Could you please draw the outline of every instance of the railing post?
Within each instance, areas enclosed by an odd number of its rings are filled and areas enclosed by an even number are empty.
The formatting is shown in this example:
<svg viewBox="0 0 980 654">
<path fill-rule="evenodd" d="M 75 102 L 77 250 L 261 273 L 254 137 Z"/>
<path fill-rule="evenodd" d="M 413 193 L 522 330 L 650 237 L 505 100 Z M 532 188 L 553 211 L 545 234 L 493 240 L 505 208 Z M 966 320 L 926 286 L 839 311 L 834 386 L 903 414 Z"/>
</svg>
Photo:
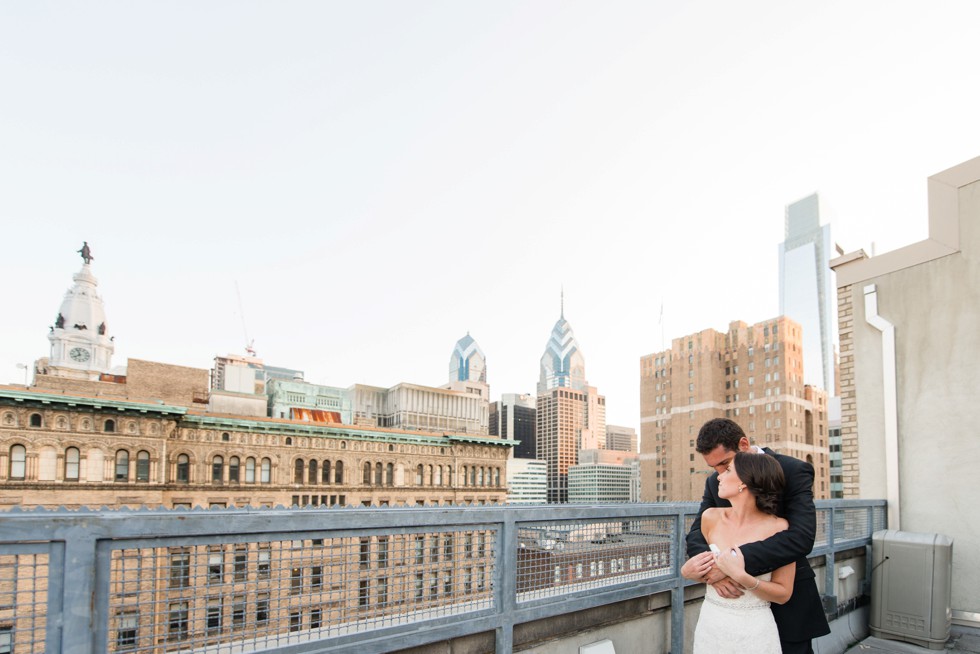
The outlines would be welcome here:
<svg viewBox="0 0 980 654">
<path fill-rule="evenodd" d="M 495 602 L 500 620 L 499 625 L 495 630 L 495 654 L 510 654 L 513 650 L 513 617 L 517 607 L 516 598 L 517 552 L 518 548 L 517 527 L 511 512 L 503 512 L 504 517 L 500 524 L 500 539 L 497 556 L 495 576 L 498 581 Z"/>
<path fill-rule="evenodd" d="M 683 654 L 684 650 L 684 580 L 680 575 L 682 563 L 686 556 L 685 514 L 683 508 L 679 507 L 675 516 L 674 549 L 673 564 L 674 586 L 671 590 L 671 639 L 670 654 Z"/>
<path fill-rule="evenodd" d="M 98 651 L 107 651 L 108 636 L 105 632 L 108 622 L 103 625 L 97 624 L 96 617 L 99 601 L 106 599 L 96 597 L 97 562 L 96 557 L 97 538 L 86 530 L 84 522 L 72 523 L 65 540 L 64 569 L 64 600 L 61 654 L 91 654 Z"/>
<path fill-rule="evenodd" d="M 836 512 L 834 506 L 830 506 L 827 510 L 829 513 L 827 523 L 827 551 L 825 554 L 825 583 L 824 593 L 822 598 L 824 611 L 828 614 L 832 614 L 836 612 L 837 608 L 837 597 L 835 593 L 835 552 L 836 536 L 835 532 Z"/>
</svg>

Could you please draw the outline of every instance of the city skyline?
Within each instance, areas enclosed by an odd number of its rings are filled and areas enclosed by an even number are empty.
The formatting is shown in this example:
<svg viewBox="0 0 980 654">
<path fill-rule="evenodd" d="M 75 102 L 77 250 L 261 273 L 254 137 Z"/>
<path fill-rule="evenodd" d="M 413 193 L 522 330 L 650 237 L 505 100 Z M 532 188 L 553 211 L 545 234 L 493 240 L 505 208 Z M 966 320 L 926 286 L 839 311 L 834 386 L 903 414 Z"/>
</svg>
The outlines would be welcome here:
<svg viewBox="0 0 980 654">
<path fill-rule="evenodd" d="M 786 206 L 818 190 L 834 239 L 846 249 L 892 250 L 925 237 L 926 177 L 973 156 L 977 149 L 972 125 L 980 100 L 969 84 L 978 46 L 969 30 L 980 12 L 972 3 L 826 4 L 818 8 L 710 3 L 668 9 L 631 2 L 610 5 L 386 3 L 338 8 L 295 3 L 277 9 L 214 3 L 195 8 L 12 2 L 0 6 L 0 76 L 11 97 L 0 122 L 0 212 L 5 246 L 0 271 L 8 281 L 0 362 L 0 383 L 22 383 L 24 365 L 48 354 L 47 332 L 81 262 L 75 252 L 88 240 L 115 347 L 114 366 L 130 357 L 203 368 L 253 341 L 259 356 L 272 365 L 303 369 L 310 382 L 332 385 L 442 384 L 454 342 L 469 331 L 485 353 L 492 400 L 506 393 L 534 393 L 541 353 L 565 292 L 564 311 L 589 362 L 589 379 L 607 399 L 608 422 L 639 428 L 639 357 L 668 348 L 671 338 L 738 319 L 751 323 L 778 315 L 778 249 Z M 763 280 L 753 292 L 736 292 L 716 281 L 729 275 Z"/>
</svg>

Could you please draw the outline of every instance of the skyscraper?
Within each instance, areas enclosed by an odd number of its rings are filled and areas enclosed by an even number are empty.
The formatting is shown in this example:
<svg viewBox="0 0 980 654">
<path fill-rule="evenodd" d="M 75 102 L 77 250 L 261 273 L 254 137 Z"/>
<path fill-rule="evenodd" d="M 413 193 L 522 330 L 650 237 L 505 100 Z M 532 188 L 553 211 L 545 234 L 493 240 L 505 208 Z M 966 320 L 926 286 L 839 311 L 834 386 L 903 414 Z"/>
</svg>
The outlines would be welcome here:
<svg viewBox="0 0 980 654">
<path fill-rule="evenodd" d="M 752 443 L 810 462 L 815 470 L 814 497 L 829 498 L 828 401 L 824 390 L 805 384 L 801 327 L 784 316 L 751 325 L 734 320 L 725 334 L 709 329 L 673 340 L 671 349 L 641 357 L 641 471 L 643 501 L 691 501 L 701 498 L 706 475 L 711 472 L 694 448 L 700 426 L 712 418 L 729 417 L 741 426 Z"/>
<path fill-rule="evenodd" d="M 785 214 L 785 241 L 779 245 L 780 300 L 779 304 L 780 314 L 798 322 L 803 330 L 803 354 L 806 383 L 824 389 L 830 395 L 836 395 L 835 382 L 834 339 L 836 331 L 835 313 L 836 295 L 832 282 L 829 262 L 833 251 L 829 225 L 820 225 L 820 201 L 816 193 L 787 206 Z"/>
<path fill-rule="evenodd" d="M 540 363 L 540 376 L 538 386 L 536 425 L 537 458 L 547 462 L 549 503 L 563 503 L 568 501 L 568 468 L 578 462 L 578 450 L 583 449 L 599 449 L 605 446 L 605 398 L 599 395 L 597 389 L 587 385 L 584 359 L 570 325 L 565 319 L 563 312 L 553 328 Z"/>
<path fill-rule="evenodd" d="M 536 410 L 534 397 L 526 394 L 503 394 L 501 400 L 491 403 L 489 419 L 489 435 L 514 440 L 519 442 L 513 451 L 513 457 L 523 459 L 535 459 L 537 455 L 535 435 Z"/>
</svg>

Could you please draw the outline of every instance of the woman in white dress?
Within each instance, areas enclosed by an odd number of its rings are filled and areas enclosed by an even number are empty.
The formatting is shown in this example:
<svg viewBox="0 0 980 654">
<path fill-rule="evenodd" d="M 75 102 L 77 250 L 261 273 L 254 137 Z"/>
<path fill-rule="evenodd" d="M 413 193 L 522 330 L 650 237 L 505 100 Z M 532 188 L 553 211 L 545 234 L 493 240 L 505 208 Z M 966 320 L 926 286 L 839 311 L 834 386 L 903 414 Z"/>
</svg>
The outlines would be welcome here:
<svg viewBox="0 0 980 654">
<path fill-rule="evenodd" d="M 700 581 L 714 565 L 745 590 L 741 597 L 730 599 L 722 598 L 711 585 L 707 587 L 694 637 L 694 654 L 741 654 L 747 652 L 758 654 L 781 654 L 778 631 L 770 609 L 770 602 L 784 603 L 791 597 L 795 575 L 795 563 L 791 563 L 759 577 L 753 577 L 746 572 L 740 545 L 765 539 L 788 528 L 788 521 L 775 515 L 784 484 L 783 472 L 774 458 L 764 454 L 738 452 L 725 472 L 719 474 L 718 496 L 731 502 L 731 507 L 705 509 L 702 518 L 702 530 L 707 542 L 718 549 L 694 556 L 687 561 L 681 571 L 684 578 Z"/>
</svg>

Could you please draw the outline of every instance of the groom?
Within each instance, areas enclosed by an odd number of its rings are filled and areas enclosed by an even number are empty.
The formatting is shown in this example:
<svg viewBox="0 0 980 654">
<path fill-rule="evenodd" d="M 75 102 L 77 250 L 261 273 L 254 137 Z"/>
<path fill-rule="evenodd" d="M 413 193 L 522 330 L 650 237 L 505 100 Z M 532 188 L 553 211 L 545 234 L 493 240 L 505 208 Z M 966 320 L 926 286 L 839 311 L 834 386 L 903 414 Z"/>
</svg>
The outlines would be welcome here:
<svg viewBox="0 0 980 654">
<path fill-rule="evenodd" d="M 729 502 L 718 497 L 718 473 L 725 471 L 738 451 L 763 453 L 776 459 L 784 473 L 786 483 L 778 514 L 789 521 L 789 529 L 760 542 L 741 545 L 746 571 L 754 577 L 771 571 L 796 560 L 796 574 L 792 597 L 784 605 L 773 604 L 771 608 L 777 625 L 783 654 L 808 654 L 813 653 L 811 639 L 830 632 L 807 556 L 813 548 L 816 530 L 816 513 L 812 493 L 814 470 L 810 464 L 788 456 L 777 454 L 768 448 L 762 449 L 752 446 L 741 428 L 732 420 L 719 418 L 705 422 L 698 435 L 696 449 L 715 471 L 707 479 L 700 509 L 687 538 L 687 553 L 689 557 L 708 550 L 708 546 L 701 533 L 701 515 L 706 508 L 731 506 Z M 705 582 L 712 585 L 722 597 L 731 598 L 741 596 L 745 590 L 714 567 L 706 576 Z"/>
</svg>

